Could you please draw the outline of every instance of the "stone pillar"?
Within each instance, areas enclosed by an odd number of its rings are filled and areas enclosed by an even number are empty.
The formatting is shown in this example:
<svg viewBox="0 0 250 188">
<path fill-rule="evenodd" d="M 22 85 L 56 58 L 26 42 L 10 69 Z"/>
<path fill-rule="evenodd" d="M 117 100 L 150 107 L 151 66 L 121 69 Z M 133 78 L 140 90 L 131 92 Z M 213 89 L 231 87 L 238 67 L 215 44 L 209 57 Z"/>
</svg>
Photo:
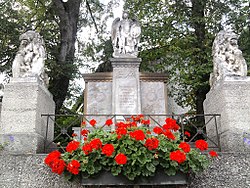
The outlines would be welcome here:
<svg viewBox="0 0 250 188">
<path fill-rule="evenodd" d="M 141 58 L 110 58 L 111 61 L 113 69 L 112 95 L 112 113 L 115 114 L 131 114 L 129 115 L 136 114 L 140 114 L 141 112 L 141 101 L 140 90 L 139 71 L 139 67 L 141 62 Z"/>
<path fill-rule="evenodd" d="M 11 153 L 27 154 L 28 153 L 38 153 L 43 152 L 45 142 L 52 142 L 54 137 L 54 124 L 50 120 L 51 124 L 48 125 L 48 132 L 46 133 L 47 125 L 47 117 L 41 117 L 41 114 L 48 114 L 46 113 L 55 114 L 55 104 L 52 96 L 50 92 L 40 82 L 38 78 L 34 77 L 28 77 L 26 78 L 12 78 L 9 84 L 7 84 L 4 90 L 4 95 L 2 104 L 0 142 L 7 142 L 6 150 Z M 46 138 L 46 134 L 47 134 L 47 141 Z"/>
<path fill-rule="evenodd" d="M 204 102 L 204 110 L 205 114 L 221 114 L 220 123 L 219 127 L 220 139 L 222 151 L 244 151 L 250 149 L 250 142 L 246 144 L 244 137 L 245 133 L 248 133 L 250 137 L 250 77 L 225 77 L 224 79 L 219 81 L 208 93 Z M 215 128 L 212 122 L 207 124 L 207 132 L 208 136 L 214 140 L 216 140 Z"/>
</svg>

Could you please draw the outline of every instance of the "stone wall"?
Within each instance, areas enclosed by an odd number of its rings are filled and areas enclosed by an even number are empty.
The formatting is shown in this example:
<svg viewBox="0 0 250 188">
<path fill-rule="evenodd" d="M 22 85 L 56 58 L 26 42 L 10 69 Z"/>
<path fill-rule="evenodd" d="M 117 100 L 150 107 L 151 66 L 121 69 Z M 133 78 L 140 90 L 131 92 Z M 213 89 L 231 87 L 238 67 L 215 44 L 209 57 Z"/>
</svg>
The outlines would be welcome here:
<svg viewBox="0 0 250 188">
<path fill-rule="evenodd" d="M 53 173 L 50 170 L 43 162 L 45 155 L 8 155 L 2 154 L 0 157 L 0 188 L 13 188 L 11 187 L 19 188 L 78 188 L 85 187 L 80 185 L 78 178 L 73 182 L 67 182 L 62 175 L 60 176 Z M 181 188 L 250 188 L 250 153 L 219 153 L 219 158 L 214 160 L 208 169 L 204 172 L 190 178 L 191 182 L 190 185 L 185 186 L 181 186 Z M 171 186 L 161 186 L 164 187 L 173 187 Z M 173 186 L 176 188 L 177 186 Z"/>
</svg>

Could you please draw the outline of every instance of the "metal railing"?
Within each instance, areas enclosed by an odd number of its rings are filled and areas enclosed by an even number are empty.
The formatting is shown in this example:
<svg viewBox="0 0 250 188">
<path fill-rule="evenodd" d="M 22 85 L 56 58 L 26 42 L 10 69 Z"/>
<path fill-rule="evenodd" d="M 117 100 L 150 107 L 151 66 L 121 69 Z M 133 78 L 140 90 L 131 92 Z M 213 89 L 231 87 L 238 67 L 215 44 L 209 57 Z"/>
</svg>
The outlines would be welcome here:
<svg viewBox="0 0 250 188">
<path fill-rule="evenodd" d="M 59 148 L 63 150 L 66 146 L 68 142 L 72 140 L 73 127 L 79 127 L 80 131 L 83 129 L 87 129 L 106 128 L 105 123 L 107 119 L 112 119 L 114 123 L 110 128 L 114 130 L 117 121 L 125 121 L 134 115 L 120 114 L 119 115 L 113 114 L 94 114 L 82 115 L 74 114 L 64 115 L 46 114 L 42 114 L 42 117 L 46 117 L 46 128 L 44 148 L 44 153 L 46 153 Z M 188 142 L 191 146 L 194 146 L 194 141 L 200 139 L 206 139 L 209 143 L 209 148 L 214 148 L 221 152 L 219 127 L 218 124 L 220 116 L 219 114 L 182 114 L 178 115 L 174 114 L 143 114 L 144 120 L 150 120 L 149 128 L 153 129 L 153 127 L 158 126 L 162 127 L 165 123 L 165 118 L 171 118 L 175 119 L 180 127 L 181 137 L 182 140 Z M 49 139 L 49 134 L 53 134 L 49 132 L 49 126 L 54 126 L 54 134 L 53 139 Z M 89 125 L 91 119 L 97 119 L 97 126 L 93 127 Z M 206 132 L 206 128 L 209 124 L 210 130 L 213 129 L 213 135 L 211 136 Z M 86 128 L 81 128 L 82 122 L 85 122 L 87 126 Z M 190 137 L 185 136 L 186 131 L 191 133 Z"/>
</svg>

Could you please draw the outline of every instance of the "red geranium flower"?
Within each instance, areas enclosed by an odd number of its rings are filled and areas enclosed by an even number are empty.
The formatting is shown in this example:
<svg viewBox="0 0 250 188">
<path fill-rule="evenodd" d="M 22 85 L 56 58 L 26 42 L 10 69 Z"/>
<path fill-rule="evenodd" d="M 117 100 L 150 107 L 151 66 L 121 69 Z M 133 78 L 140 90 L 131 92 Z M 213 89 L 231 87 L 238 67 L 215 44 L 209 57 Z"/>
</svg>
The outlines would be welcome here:
<svg viewBox="0 0 250 188">
<path fill-rule="evenodd" d="M 116 129 L 117 136 L 118 135 L 126 135 L 127 133 L 127 129 L 123 127 L 120 127 Z"/>
<path fill-rule="evenodd" d="M 179 145 L 179 149 L 180 148 L 186 153 L 190 152 L 190 145 L 189 144 L 185 142 L 181 142 Z"/>
<path fill-rule="evenodd" d="M 72 137 L 76 137 L 77 135 L 78 134 L 74 133 L 73 132 Z"/>
<path fill-rule="evenodd" d="M 175 140 L 176 139 L 173 133 L 169 130 L 165 130 L 165 132 L 163 133 L 167 138 L 171 140 Z"/>
<path fill-rule="evenodd" d="M 157 134 L 162 134 L 163 132 L 162 128 L 156 126 L 156 127 L 153 128 L 153 132 Z"/>
<path fill-rule="evenodd" d="M 142 120 L 141 123 L 145 125 L 150 125 L 150 119 L 146 120 Z"/>
<path fill-rule="evenodd" d="M 188 131 L 185 131 L 184 134 L 185 135 L 188 137 L 192 136 L 191 135 Z"/>
<path fill-rule="evenodd" d="M 159 140 L 156 138 L 148 138 L 146 141 L 145 145 L 149 150 L 153 150 L 158 148 L 159 144 Z"/>
<path fill-rule="evenodd" d="M 112 119 L 107 119 L 109 120 L 106 120 L 105 124 L 108 126 L 112 125 L 113 123 Z"/>
<path fill-rule="evenodd" d="M 119 122 L 115 125 L 119 128 L 123 128 L 126 129 L 128 125 L 122 122 Z"/>
<path fill-rule="evenodd" d="M 203 151 L 208 149 L 208 143 L 206 141 L 202 140 L 197 140 L 195 143 L 196 148 L 201 149 L 199 150 Z"/>
<path fill-rule="evenodd" d="M 77 149 L 78 149 L 78 148 L 80 144 L 80 142 L 74 140 L 70 142 L 69 142 L 66 148 L 66 151 L 70 153 L 71 153 Z"/>
<path fill-rule="evenodd" d="M 100 139 L 98 138 L 96 138 L 92 140 L 91 139 L 90 144 L 91 148 L 97 150 L 102 147 L 102 143 Z"/>
<path fill-rule="evenodd" d="M 125 156 L 123 153 L 118 153 L 120 154 L 116 155 L 115 160 L 117 164 L 121 165 L 126 164 L 127 160 L 126 154 Z"/>
<path fill-rule="evenodd" d="M 184 162 L 185 162 L 186 158 L 186 157 L 185 153 L 179 150 L 175 151 L 174 151 L 170 153 L 170 159 L 179 163 L 180 164 Z"/>
<path fill-rule="evenodd" d="M 122 136 L 121 135 L 117 135 L 117 140 L 121 139 Z"/>
<path fill-rule="evenodd" d="M 66 165 L 64 161 L 65 160 L 60 159 L 56 159 L 52 162 L 54 163 L 51 163 L 51 166 L 50 166 L 52 170 L 52 172 L 56 173 L 60 175 L 61 175 L 64 170 Z"/>
<path fill-rule="evenodd" d="M 97 123 L 95 119 L 93 119 L 89 121 L 90 125 L 94 127 L 96 124 Z"/>
<path fill-rule="evenodd" d="M 92 148 L 90 144 L 88 143 L 86 143 L 82 148 L 83 152 L 84 150 L 85 155 L 87 155 L 92 152 Z"/>
<path fill-rule="evenodd" d="M 102 149 L 102 153 L 109 157 L 113 154 L 114 150 L 114 146 L 111 144 L 105 144 Z"/>
<path fill-rule="evenodd" d="M 209 153 L 210 156 L 213 157 L 218 157 L 217 151 L 216 153 L 214 150 L 211 150 Z"/>
<path fill-rule="evenodd" d="M 86 126 L 86 122 L 84 121 L 81 122 L 81 127 L 85 127 Z"/>
<path fill-rule="evenodd" d="M 81 132 L 82 137 L 83 136 L 87 136 L 89 132 L 87 129 L 83 129 Z"/>
<path fill-rule="evenodd" d="M 67 170 L 73 174 L 77 175 L 79 173 L 80 163 L 76 160 L 72 160 L 67 166 Z"/>
<path fill-rule="evenodd" d="M 138 141 L 140 140 L 144 140 L 146 136 L 145 135 L 143 131 L 141 130 L 136 130 L 132 132 L 130 132 L 130 136 Z"/>
<path fill-rule="evenodd" d="M 56 150 L 57 151 L 54 151 L 48 154 L 46 158 L 44 160 L 45 164 L 46 164 L 51 167 L 52 164 L 54 160 L 59 159 L 61 155 L 61 153 L 60 152 Z"/>
<path fill-rule="evenodd" d="M 130 125 L 132 127 L 137 127 L 137 123 L 135 122 L 131 122 Z"/>
<path fill-rule="evenodd" d="M 167 130 L 170 129 L 176 131 L 180 129 L 180 126 L 175 122 L 177 121 L 171 118 L 167 118 L 165 121 L 166 123 L 167 124 L 163 125 L 163 129 Z"/>
</svg>

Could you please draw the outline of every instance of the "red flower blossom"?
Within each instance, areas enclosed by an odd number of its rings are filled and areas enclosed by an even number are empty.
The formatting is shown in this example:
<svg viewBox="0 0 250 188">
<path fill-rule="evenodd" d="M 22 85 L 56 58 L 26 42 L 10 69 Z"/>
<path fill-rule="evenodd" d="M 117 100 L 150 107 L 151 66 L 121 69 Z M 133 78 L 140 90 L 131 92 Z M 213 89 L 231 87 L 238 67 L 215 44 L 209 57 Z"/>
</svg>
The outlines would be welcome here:
<svg viewBox="0 0 250 188">
<path fill-rule="evenodd" d="M 127 129 L 123 127 L 120 127 L 117 129 L 116 130 L 117 135 L 126 135 L 127 133 Z"/>
<path fill-rule="evenodd" d="M 102 143 L 100 139 L 98 138 L 94 138 L 96 139 L 91 140 L 89 144 L 90 144 L 91 148 L 97 150 L 102 147 Z"/>
<path fill-rule="evenodd" d="M 126 129 L 128 125 L 122 122 L 119 122 L 116 124 L 117 128 L 122 128 Z"/>
<path fill-rule="evenodd" d="M 59 159 L 61 155 L 61 153 L 60 152 L 56 150 L 57 151 L 54 151 L 48 154 L 46 158 L 44 160 L 45 164 L 46 164 L 51 167 L 52 164 L 54 160 Z"/>
<path fill-rule="evenodd" d="M 214 150 L 211 150 L 209 153 L 210 156 L 213 157 L 218 157 L 217 151 L 216 153 Z"/>
<path fill-rule="evenodd" d="M 70 142 L 69 142 L 66 148 L 66 151 L 70 153 L 71 153 L 77 149 L 78 149 L 78 148 L 80 144 L 80 142 L 74 140 Z"/>
<path fill-rule="evenodd" d="M 117 135 L 117 140 L 121 139 L 122 136 L 121 135 Z"/>
<path fill-rule="evenodd" d="M 118 153 L 120 154 L 116 155 L 115 160 L 117 164 L 121 165 L 126 164 L 127 160 L 126 154 L 125 156 L 123 153 Z"/>
<path fill-rule="evenodd" d="M 76 160 L 72 160 L 67 166 L 67 170 L 73 174 L 77 175 L 79 173 L 80 163 Z"/>
<path fill-rule="evenodd" d="M 102 153 L 109 157 L 113 154 L 114 150 L 114 146 L 111 144 L 105 144 L 102 149 Z"/>
<path fill-rule="evenodd" d="M 130 125 L 132 127 L 137 127 L 137 123 L 135 122 L 131 122 Z"/>
<path fill-rule="evenodd" d="M 195 143 L 196 148 L 201 149 L 199 150 L 203 151 L 208 149 L 208 143 L 206 141 L 202 140 L 197 140 Z"/>
<path fill-rule="evenodd" d="M 179 149 L 180 147 L 185 153 L 189 153 L 190 151 L 190 145 L 189 144 L 185 142 L 181 142 L 179 145 Z"/>
<path fill-rule="evenodd" d="M 113 124 L 113 123 L 112 119 L 107 119 L 105 123 L 108 127 L 109 126 Z"/>
<path fill-rule="evenodd" d="M 130 132 L 130 136 L 136 140 L 139 141 L 140 140 L 144 140 L 146 136 L 145 135 L 143 131 L 141 130 L 136 130 L 132 132 Z"/>
<path fill-rule="evenodd" d="M 175 122 L 177 121 L 171 118 L 167 118 L 165 121 L 166 123 L 167 124 L 163 125 L 163 129 L 166 130 L 170 129 L 176 131 L 180 129 L 180 126 Z"/>
<path fill-rule="evenodd" d="M 159 140 L 156 138 L 148 138 L 146 141 L 145 145 L 149 150 L 153 150 L 158 148 L 159 144 Z"/>
<path fill-rule="evenodd" d="M 85 127 L 86 126 L 86 122 L 84 121 L 81 122 L 81 127 Z"/>
<path fill-rule="evenodd" d="M 77 135 L 78 134 L 74 133 L 73 132 L 72 137 L 76 137 Z"/>
<path fill-rule="evenodd" d="M 171 140 L 175 140 L 176 139 L 174 135 L 170 130 L 166 130 L 163 134 L 169 139 Z"/>
<path fill-rule="evenodd" d="M 147 134 L 151 134 L 151 131 L 149 130 L 146 131 Z"/>
<path fill-rule="evenodd" d="M 89 132 L 87 129 L 83 129 L 81 132 L 82 137 L 83 136 L 87 136 Z"/>
<path fill-rule="evenodd" d="M 94 127 L 96 124 L 97 123 L 95 119 L 93 119 L 89 121 L 90 125 Z"/>
<path fill-rule="evenodd" d="M 156 126 L 156 127 L 153 128 L 153 132 L 157 134 L 162 134 L 163 132 L 162 128 Z"/>
<path fill-rule="evenodd" d="M 84 150 L 85 155 L 87 155 L 92 152 L 92 148 L 90 144 L 88 143 L 86 143 L 82 148 L 83 152 Z"/>
<path fill-rule="evenodd" d="M 146 120 L 142 120 L 141 123 L 145 125 L 150 125 L 150 119 Z"/>
<path fill-rule="evenodd" d="M 184 134 L 185 135 L 188 137 L 192 136 L 191 135 L 188 131 L 185 131 Z"/>
<path fill-rule="evenodd" d="M 52 170 L 52 172 L 56 173 L 60 175 L 61 175 L 65 168 L 66 164 L 64 161 L 65 160 L 60 159 L 56 159 L 52 162 L 54 163 L 51 163 L 51 166 L 50 166 Z"/>
<path fill-rule="evenodd" d="M 185 162 L 186 158 L 186 157 L 185 153 L 179 150 L 171 152 L 170 153 L 170 159 L 179 163 L 180 164 L 184 162 Z"/>
</svg>

